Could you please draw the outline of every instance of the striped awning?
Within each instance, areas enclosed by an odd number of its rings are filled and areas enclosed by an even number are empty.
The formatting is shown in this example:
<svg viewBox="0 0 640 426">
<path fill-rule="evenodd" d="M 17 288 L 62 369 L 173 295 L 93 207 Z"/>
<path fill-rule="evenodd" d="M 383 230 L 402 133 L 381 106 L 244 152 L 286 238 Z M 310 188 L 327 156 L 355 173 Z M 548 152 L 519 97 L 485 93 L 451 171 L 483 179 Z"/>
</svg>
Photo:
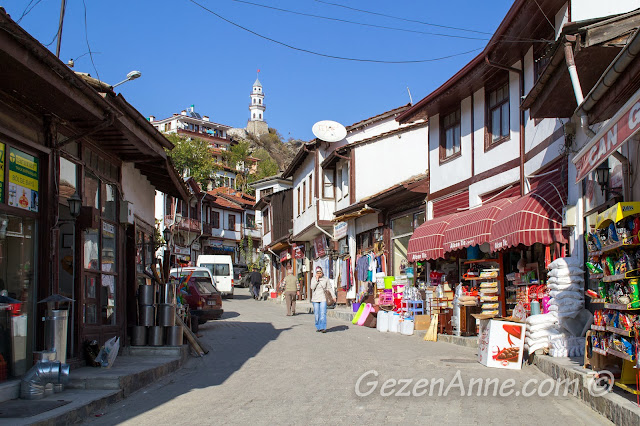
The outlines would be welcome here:
<svg viewBox="0 0 640 426">
<path fill-rule="evenodd" d="M 443 242 L 445 230 L 451 221 L 456 217 L 456 213 L 433 219 L 425 222 L 416 229 L 409 241 L 407 251 L 407 258 L 409 262 L 413 262 L 425 260 L 430 260 L 444 257 Z"/>
<path fill-rule="evenodd" d="M 472 246 L 480 245 L 490 240 L 493 225 L 497 218 L 506 210 L 511 211 L 512 202 L 518 198 L 510 198 L 502 199 L 485 204 L 467 211 L 460 212 L 452 219 L 444 231 L 443 250 L 446 252 L 453 251 Z"/>
<path fill-rule="evenodd" d="M 522 244 L 529 246 L 535 243 L 541 243 L 547 245 L 556 242 L 567 244 L 567 239 L 562 227 L 562 209 L 564 205 L 564 196 L 560 193 L 562 189 L 551 183 L 542 183 L 535 190 L 515 200 L 508 209 L 504 209 L 493 224 L 490 240 L 491 251 L 496 251 Z"/>
</svg>

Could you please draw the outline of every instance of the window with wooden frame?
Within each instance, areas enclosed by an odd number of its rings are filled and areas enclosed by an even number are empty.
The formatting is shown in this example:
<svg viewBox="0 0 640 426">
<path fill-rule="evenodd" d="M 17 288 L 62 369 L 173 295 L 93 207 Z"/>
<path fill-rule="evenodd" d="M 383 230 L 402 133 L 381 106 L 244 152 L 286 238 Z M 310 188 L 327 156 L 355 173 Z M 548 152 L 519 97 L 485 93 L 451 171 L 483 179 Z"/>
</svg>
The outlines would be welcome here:
<svg viewBox="0 0 640 426">
<path fill-rule="evenodd" d="M 302 191 L 302 207 L 303 211 L 306 210 L 306 194 L 307 196 L 306 189 L 306 181 L 303 182 Z"/>
<path fill-rule="evenodd" d="M 324 169 L 323 172 L 322 196 L 325 199 L 334 199 L 335 197 L 334 185 L 335 173 L 335 169 Z"/>
<path fill-rule="evenodd" d="M 263 230 L 263 234 L 265 235 L 270 232 L 269 209 L 266 209 L 262 211 Z"/>
<path fill-rule="evenodd" d="M 441 120 L 440 145 L 439 154 L 440 152 L 440 161 L 442 162 L 461 155 L 461 111 L 459 108 L 452 112 L 442 116 Z"/>
<path fill-rule="evenodd" d="M 211 224 L 213 228 L 219 229 L 220 227 L 220 213 L 217 211 L 212 211 L 211 214 Z"/>
<path fill-rule="evenodd" d="M 301 200 L 301 190 L 299 186 L 297 189 L 297 216 L 300 216 L 301 212 L 300 204 Z"/>
<path fill-rule="evenodd" d="M 313 179 L 313 175 L 310 175 L 309 178 L 309 202 L 308 206 L 311 207 L 312 207 L 313 199 L 313 184 L 312 186 Z"/>
<path fill-rule="evenodd" d="M 509 139 L 510 135 L 510 119 L 509 84 L 506 82 L 501 84 L 494 89 L 489 91 L 487 97 L 487 116 L 485 144 L 485 150 L 490 148 Z"/>
<path fill-rule="evenodd" d="M 342 196 L 345 197 L 348 195 L 349 191 L 349 168 L 348 164 L 345 163 L 342 168 Z"/>
<path fill-rule="evenodd" d="M 236 229 L 236 215 L 234 214 L 229 214 L 228 217 L 228 230 L 235 231 Z"/>
</svg>

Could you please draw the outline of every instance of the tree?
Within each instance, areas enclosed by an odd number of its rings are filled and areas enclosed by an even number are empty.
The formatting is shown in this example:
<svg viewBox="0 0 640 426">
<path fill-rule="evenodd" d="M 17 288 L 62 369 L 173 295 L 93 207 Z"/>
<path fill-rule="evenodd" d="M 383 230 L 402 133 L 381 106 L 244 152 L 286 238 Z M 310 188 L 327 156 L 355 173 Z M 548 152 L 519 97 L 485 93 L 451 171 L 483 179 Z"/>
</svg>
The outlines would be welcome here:
<svg viewBox="0 0 640 426">
<path fill-rule="evenodd" d="M 220 169 L 219 165 L 215 161 L 214 156 L 209 142 L 198 138 L 185 138 L 175 134 L 169 134 L 165 137 L 175 146 L 173 150 L 167 150 L 167 154 L 171 157 L 176 168 L 183 176 L 191 176 L 202 188 L 207 188 L 210 180 L 216 171 Z"/>
<path fill-rule="evenodd" d="M 244 258 L 249 271 L 258 271 L 264 274 L 265 268 L 264 262 L 260 255 L 255 253 L 253 243 L 253 239 L 247 236 L 239 245 L 239 251 L 242 258 Z"/>
<path fill-rule="evenodd" d="M 265 149 L 262 148 L 257 150 L 253 154 L 253 156 L 261 160 L 258 164 L 257 172 L 251 176 L 251 182 L 265 178 L 277 174 L 279 170 L 278 164 Z"/>
</svg>

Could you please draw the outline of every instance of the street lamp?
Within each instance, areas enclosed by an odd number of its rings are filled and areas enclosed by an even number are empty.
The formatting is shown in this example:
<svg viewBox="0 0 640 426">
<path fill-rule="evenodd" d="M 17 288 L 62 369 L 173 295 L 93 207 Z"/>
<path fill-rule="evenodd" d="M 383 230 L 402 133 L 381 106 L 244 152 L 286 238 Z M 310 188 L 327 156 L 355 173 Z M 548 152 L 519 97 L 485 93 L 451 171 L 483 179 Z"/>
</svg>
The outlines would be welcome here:
<svg viewBox="0 0 640 426">
<path fill-rule="evenodd" d="M 140 77 L 141 76 L 141 72 L 139 71 L 134 70 L 134 71 L 129 72 L 126 79 L 112 86 L 112 88 L 114 88 L 118 86 L 127 82 L 128 81 L 136 79 Z"/>
<path fill-rule="evenodd" d="M 608 165 L 603 162 L 596 169 L 596 176 L 597 182 L 600 186 L 603 195 L 604 195 L 607 187 L 608 187 L 610 170 Z"/>
<path fill-rule="evenodd" d="M 82 200 L 76 190 L 72 196 L 68 198 L 68 202 L 70 213 L 71 217 L 72 215 L 73 220 L 76 220 L 80 213 L 80 212 L 82 205 Z"/>
<path fill-rule="evenodd" d="M 171 231 L 169 227 L 165 227 L 165 228 L 163 231 L 163 236 L 164 240 L 167 244 L 168 246 L 170 239 L 171 235 Z"/>
</svg>

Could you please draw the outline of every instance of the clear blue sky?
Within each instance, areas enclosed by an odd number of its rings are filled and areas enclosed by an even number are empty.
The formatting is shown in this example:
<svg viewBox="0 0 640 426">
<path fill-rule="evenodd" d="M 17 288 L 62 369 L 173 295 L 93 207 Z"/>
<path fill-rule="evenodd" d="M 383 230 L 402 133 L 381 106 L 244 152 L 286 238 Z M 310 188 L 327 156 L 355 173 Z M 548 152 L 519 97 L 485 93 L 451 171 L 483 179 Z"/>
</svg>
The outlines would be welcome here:
<svg viewBox="0 0 640 426">
<path fill-rule="evenodd" d="M 292 50 L 259 37 L 222 20 L 188 0 L 122 1 L 85 0 L 89 43 L 94 54 L 95 70 L 87 53 L 83 0 L 68 0 L 62 38 L 61 60 L 76 59 L 75 70 L 89 73 L 112 85 L 121 80 L 132 70 L 140 70 L 143 77 L 115 88 L 143 114 L 164 118 L 195 103 L 197 112 L 210 116 L 212 121 L 236 127 L 245 127 L 249 114 L 249 94 L 258 68 L 265 93 L 266 121 L 284 136 L 307 140 L 313 138 L 311 127 L 315 121 L 330 119 L 348 125 L 407 103 L 409 86 L 415 103 L 439 86 L 475 56 L 479 51 L 439 61 L 409 64 L 387 64 L 337 60 Z M 463 32 L 354 11 L 312 0 L 246 0 L 252 3 L 361 23 L 405 29 L 398 31 L 290 14 L 233 0 L 195 0 L 225 18 L 264 36 L 296 47 L 334 56 L 389 61 L 406 61 L 438 58 L 485 47 L 486 40 L 445 37 L 421 33 L 426 32 L 485 39 L 495 30 L 511 5 L 513 0 L 493 0 L 489 2 L 466 0 L 441 1 L 437 0 L 325 0 L 332 3 L 403 18 L 483 32 Z M 60 0 L 13 0 L 3 7 L 17 21 L 29 3 L 36 6 L 19 23 L 45 46 L 52 41 L 58 28 Z M 49 48 L 55 52 L 55 41 Z"/>
</svg>

